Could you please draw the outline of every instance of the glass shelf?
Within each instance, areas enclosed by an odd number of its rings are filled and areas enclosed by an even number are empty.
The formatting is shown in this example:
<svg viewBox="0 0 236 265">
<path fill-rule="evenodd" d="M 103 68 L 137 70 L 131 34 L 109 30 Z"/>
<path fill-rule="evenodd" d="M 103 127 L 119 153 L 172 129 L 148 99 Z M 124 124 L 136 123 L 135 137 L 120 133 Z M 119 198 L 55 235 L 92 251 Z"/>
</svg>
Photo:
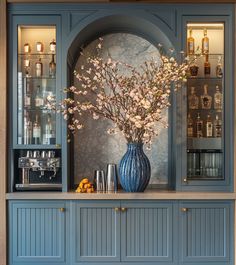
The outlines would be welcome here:
<svg viewBox="0 0 236 265">
<path fill-rule="evenodd" d="M 28 57 L 33 56 L 52 56 L 52 55 L 56 56 L 56 53 L 18 53 L 18 56 Z"/>
<path fill-rule="evenodd" d="M 209 81 L 207 80 L 212 81 L 220 81 L 221 83 L 222 79 L 223 78 L 216 77 L 212 76 L 214 77 L 207 77 L 201 76 L 203 77 L 195 76 L 197 77 L 193 76 L 189 76 L 188 78 L 188 82 L 189 81 L 195 80 L 206 81 L 204 80 Z"/>
<path fill-rule="evenodd" d="M 32 150 L 43 149 L 41 150 L 47 149 L 45 150 L 54 149 L 61 149 L 61 146 L 56 144 L 54 145 L 42 145 L 44 144 L 36 145 L 32 144 L 30 145 L 19 145 L 19 144 L 15 146 L 14 149 L 17 149 L 22 150 L 20 149 L 27 150 Z"/>
<path fill-rule="evenodd" d="M 56 77 L 43 76 L 39 77 L 33 76 L 27 76 L 25 75 L 22 77 L 30 80 L 44 80 L 42 79 L 56 81 Z"/>
</svg>

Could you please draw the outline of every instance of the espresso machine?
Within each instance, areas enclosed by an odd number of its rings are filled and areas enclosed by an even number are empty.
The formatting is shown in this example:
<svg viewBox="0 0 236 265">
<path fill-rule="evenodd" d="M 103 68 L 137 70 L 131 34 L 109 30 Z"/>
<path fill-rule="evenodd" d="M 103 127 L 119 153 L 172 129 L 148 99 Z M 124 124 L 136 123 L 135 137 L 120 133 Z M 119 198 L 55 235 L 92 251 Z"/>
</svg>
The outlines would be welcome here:
<svg viewBox="0 0 236 265">
<path fill-rule="evenodd" d="M 18 167 L 20 170 L 20 176 L 19 181 L 15 185 L 16 190 L 22 191 L 27 190 L 61 190 L 62 188 L 61 175 L 60 170 L 61 172 L 61 164 L 60 157 L 56 157 L 56 151 L 45 150 L 41 151 L 37 150 L 31 151 L 31 150 L 26 152 L 26 154 L 18 158 Z"/>
</svg>

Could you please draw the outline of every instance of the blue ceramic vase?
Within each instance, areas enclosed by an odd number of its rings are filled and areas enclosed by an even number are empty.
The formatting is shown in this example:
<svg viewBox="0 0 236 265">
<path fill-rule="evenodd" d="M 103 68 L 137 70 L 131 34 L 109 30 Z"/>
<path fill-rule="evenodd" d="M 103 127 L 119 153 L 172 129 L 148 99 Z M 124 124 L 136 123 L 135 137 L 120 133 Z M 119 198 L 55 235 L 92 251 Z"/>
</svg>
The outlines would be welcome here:
<svg viewBox="0 0 236 265">
<path fill-rule="evenodd" d="M 151 169 L 149 160 L 145 154 L 143 150 L 143 144 L 141 143 L 128 143 L 127 146 L 128 148 L 126 153 L 125 154 L 122 158 L 119 165 L 119 173 L 120 181 L 121 185 L 125 191 L 130 192 L 143 192 L 147 186 L 149 182 L 151 174 Z"/>
</svg>

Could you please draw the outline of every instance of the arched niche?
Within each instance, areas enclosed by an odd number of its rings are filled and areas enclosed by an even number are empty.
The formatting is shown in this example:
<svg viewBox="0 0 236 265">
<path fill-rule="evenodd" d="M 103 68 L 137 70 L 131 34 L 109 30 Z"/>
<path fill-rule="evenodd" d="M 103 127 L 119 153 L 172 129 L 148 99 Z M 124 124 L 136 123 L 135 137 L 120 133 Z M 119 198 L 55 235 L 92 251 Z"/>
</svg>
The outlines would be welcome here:
<svg viewBox="0 0 236 265">
<path fill-rule="evenodd" d="M 114 33 L 128 33 L 136 35 L 141 37 L 145 39 L 151 43 L 156 47 L 160 42 L 166 51 L 172 48 L 176 48 L 174 44 L 176 40 L 173 33 L 168 26 L 159 19 L 153 16 L 145 17 L 145 13 L 143 13 L 132 15 L 132 10 L 130 14 L 116 14 L 110 15 L 104 14 L 104 16 L 101 14 L 95 16 L 97 17 L 88 19 L 85 23 L 79 24 L 75 27 L 70 35 L 68 46 L 67 61 L 70 68 L 73 68 L 78 59 L 80 52 L 80 47 L 86 46 L 94 40 L 98 39 L 101 36 Z"/>
<path fill-rule="evenodd" d="M 139 60 L 138 58 L 144 57 L 148 59 L 147 54 L 143 54 L 148 51 L 153 55 L 157 49 L 158 43 L 162 44 L 165 51 L 173 47 L 170 40 L 167 37 L 158 27 L 143 19 L 131 20 L 127 17 L 123 16 L 112 16 L 103 18 L 86 26 L 76 37 L 72 43 L 68 52 L 68 62 L 70 75 L 78 65 L 86 63 L 80 59 L 80 47 L 84 47 L 85 51 L 93 51 L 97 39 L 102 36 L 104 40 L 104 47 L 110 50 L 109 56 L 122 60 L 122 55 L 118 53 L 128 44 L 127 50 L 133 50 L 134 54 L 130 57 L 130 61 L 127 61 L 127 53 L 123 54 L 123 59 L 128 63 Z M 77 132 L 71 145 L 72 163 L 71 173 L 74 177 L 74 183 L 77 184 L 82 177 L 92 177 L 94 169 L 106 169 L 106 163 L 119 163 L 119 160 L 126 151 L 126 144 L 125 140 L 121 134 L 113 136 L 107 135 L 106 130 L 110 126 L 110 121 L 95 121 L 85 116 L 83 120 L 85 128 L 79 132 Z M 155 140 L 151 151 L 145 151 L 150 158 L 152 169 L 152 173 L 151 184 L 158 184 L 168 185 L 169 153 L 170 131 L 167 129 L 160 129 L 160 136 Z M 76 81 L 73 76 L 69 85 L 76 84 Z M 130 49 L 131 45 L 135 45 L 134 49 Z M 135 56 L 135 52 L 140 53 L 139 56 Z M 166 112 L 166 118 L 168 121 L 168 112 Z M 114 46 L 117 46 L 115 50 Z"/>
</svg>

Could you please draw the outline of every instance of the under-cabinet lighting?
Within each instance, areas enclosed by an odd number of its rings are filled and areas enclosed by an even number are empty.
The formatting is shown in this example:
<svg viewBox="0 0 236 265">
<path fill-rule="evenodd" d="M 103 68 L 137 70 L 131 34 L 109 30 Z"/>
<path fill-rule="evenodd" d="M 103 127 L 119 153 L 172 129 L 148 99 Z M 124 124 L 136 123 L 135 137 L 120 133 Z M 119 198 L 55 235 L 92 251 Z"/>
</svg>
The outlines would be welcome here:
<svg viewBox="0 0 236 265">
<path fill-rule="evenodd" d="M 188 28 L 199 29 L 207 28 L 208 29 L 222 29 L 224 28 L 224 24 L 222 23 L 188 23 L 187 26 Z"/>
</svg>

